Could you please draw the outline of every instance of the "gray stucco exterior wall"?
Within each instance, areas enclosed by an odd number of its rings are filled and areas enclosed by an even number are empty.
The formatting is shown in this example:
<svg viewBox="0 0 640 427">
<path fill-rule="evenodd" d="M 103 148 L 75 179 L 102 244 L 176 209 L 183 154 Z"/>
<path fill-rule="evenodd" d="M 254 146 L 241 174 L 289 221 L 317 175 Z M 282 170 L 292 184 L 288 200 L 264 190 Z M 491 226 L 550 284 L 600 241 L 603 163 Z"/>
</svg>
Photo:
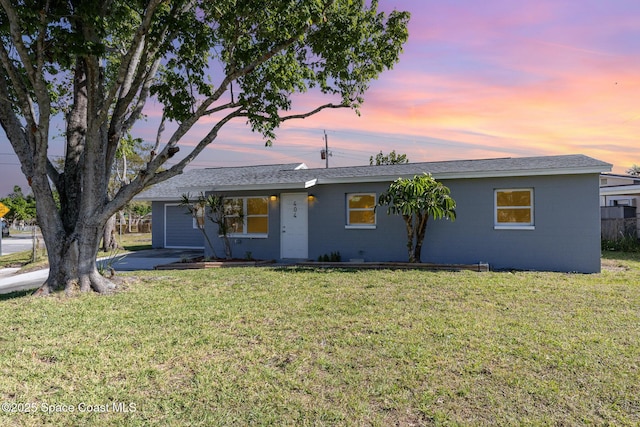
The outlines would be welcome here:
<svg viewBox="0 0 640 427">
<path fill-rule="evenodd" d="M 582 272 L 593 273 L 600 271 L 600 232 L 598 174 L 467 180 L 458 180 L 444 183 L 451 189 L 452 195 L 457 202 L 457 218 L 455 222 L 438 221 L 430 224 L 422 256 L 431 262 L 459 262 L 463 263 L 486 262 L 494 269 L 514 269 Z M 494 229 L 494 189 L 532 188 L 534 195 L 534 230 Z"/>
<path fill-rule="evenodd" d="M 344 262 L 353 259 L 364 259 L 364 261 L 407 261 L 406 233 L 403 221 L 398 217 L 387 215 L 384 207 L 376 208 L 376 229 L 350 229 L 346 227 L 347 219 L 347 195 L 354 193 L 375 193 L 377 199 L 381 193 L 388 188 L 389 183 L 359 183 L 355 184 L 327 185 L 314 188 L 315 200 L 311 203 L 309 211 L 309 220 L 310 226 L 309 235 L 310 249 L 309 254 L 311 259 L 316 259 L 320 256 L 334 252 L 339 251 Z"/>
<path fill-rule="evenodd" d="M 422 253 L 422 262 L 470 264 L 487 261 L 493 269 L 505 269 L 592 272 L 600 272 L 600 232 L 598 174 L 554 176 L 457 180 L 443 181 L 451 190 L 451 194 L 457 203 L 457 219 L 453 222 L 447 220 L 429 221 Z M 346 194 L 354 192 L 375 192 L 377 196 L 387 188 L 386 184 L 352 184 L 313 189 L 318 199 L 310 208 L 310 258 L 339 250 L 344 260 L 363 258 L 367 261 L 407 261 L 405 225 L 401 217 L 387 215 L 385 207 L 379 207 L 376 214 L 377 227 L 373 230 L 345 230 Z M 534 195 L 534 230 L 494 229 L 494 189 L 532 188 Z"/>
<path fill-rule="evenodd" d="M 179 206 L 179 202 L 152 202 L 152 214 L 153 218 L 152 229 L 152 246 L 155 248 L 204 248 L 204 238 L 201 231 L 193 226 L 193 218 L 184 207 Z"/>
<path fill-rule="evenodd" d="M 464 264 L 487 262 L 494 269 L 565 271 L 592 273 L 600 271 L 599 174 L 594 174 L 444 180 L 457 204 L 457 218 L 455 222 L 445 220 L 429 221 L 422 256 L 422 262 Z M 339 251 L 343 260 L 360 259 L 367 261 L 407 261 L 405 225 L 401 217 L 387 215 L 385 207 L 378 207 L 376 214 L 376 226 L 372 229 L 350 229 L 346 227 L 346 195 L 350 193 L 375 193 L 377 197 L 388 188 L 388 183 L 319 184 L 306 190 L 315 197 L 308 204 L 308 259 L 315 260 L 322 255 Z M 227 197 L 265 196 L 278 195 L 277 200 L 269 200 L 268 236 L 264 237 L 231 237 L 235 258 L 244 258 L 249 254 L 256 259 L 280 259 L 281 230 L 280 207 L 281 194 L 300 190 L 275 190 L 228 192 Z M 203 237 L 192 226 L 192 220 L 177 207 L 167 206 L 162 202 L 153 202 L 153 247 L 203 247 Z M 512 189 L 531 188 L 534 196 L 534 225 L 532 229 L 495 229 L 494 224 L 495 218 L 494 193 L 495 189 Z M 221 257 L 224 253 L 221 239 L 217 238 L 217 226 L 206 220 L 207 231 L 215 245 L 216 254 Z M 165 213 L 171 226 L 164 229 Z M 205 255 L 212 256 L 210 249 L 205 247 Z"/>
</svg>

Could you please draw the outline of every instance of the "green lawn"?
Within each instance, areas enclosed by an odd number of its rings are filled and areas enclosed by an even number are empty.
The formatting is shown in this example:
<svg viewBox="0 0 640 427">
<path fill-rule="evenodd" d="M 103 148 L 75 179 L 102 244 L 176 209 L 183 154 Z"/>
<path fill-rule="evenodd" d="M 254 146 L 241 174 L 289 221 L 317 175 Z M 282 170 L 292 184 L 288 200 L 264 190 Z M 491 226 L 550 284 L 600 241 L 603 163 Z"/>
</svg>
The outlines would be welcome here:
<svg viewBox="0 0 640 427">
<path fill-rule="evenodd" d="M 11 403 L 0 414 L 0 424 L 209 426 L 218 425 L 463 425 L 512 424 L 570 425 L 593 424 L 637 425 L 640 421 L 640 256 L 605 254 L 603 274 L 498 273 L 402 271 L 353 271 L 256 268 L 137 273 L 122 292 L 109 296 L 31 298 L 17 294 L 0 301 L 0 320 L 5 329 L 0 337 L 0 400 Z M 10 412 L 29 409 L 29 413 Z"/>
</svg>

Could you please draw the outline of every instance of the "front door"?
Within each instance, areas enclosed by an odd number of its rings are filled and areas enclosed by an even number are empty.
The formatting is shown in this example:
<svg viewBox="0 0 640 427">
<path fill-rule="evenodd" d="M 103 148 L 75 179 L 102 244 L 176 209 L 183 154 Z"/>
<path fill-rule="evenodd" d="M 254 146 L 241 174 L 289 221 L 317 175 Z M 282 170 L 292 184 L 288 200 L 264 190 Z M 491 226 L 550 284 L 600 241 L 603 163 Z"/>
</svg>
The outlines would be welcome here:
<svg viewBox="0 0 640 427">
<path fill-rule="evenodd" d="M 307 193 L 283 193 L 281 197 L 281 258 L 308 259 L 308 197 Z"/>
</svg>

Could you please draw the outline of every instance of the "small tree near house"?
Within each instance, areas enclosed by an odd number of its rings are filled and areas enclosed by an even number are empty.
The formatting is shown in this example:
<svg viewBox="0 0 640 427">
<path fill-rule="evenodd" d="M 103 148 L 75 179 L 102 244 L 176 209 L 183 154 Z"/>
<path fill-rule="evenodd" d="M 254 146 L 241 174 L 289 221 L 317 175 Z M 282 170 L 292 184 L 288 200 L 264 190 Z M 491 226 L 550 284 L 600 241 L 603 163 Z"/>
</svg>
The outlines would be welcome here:
<svg viewBox="0 0 640 427">
<path fill-rule="evenodd" d="M 198 228 L 203 234 L 206 241 L 212 252 L 214 259 L 218 259 L 215 249 L 205 230 L 204 218 L 207 218 L 218 227 L 218 235 L 222 238 L 224 245 L 226 259 L 232 259 L 232 251 L 231 242 L 229 238 L 230 227 L 225 217 L 225 200 L 224 196 L 211 194 L 206 196 L 201 192 L 196 200 L 191 200 L 189 193 L 182 195 L 182 201 L 180 205 L 186 208 L 193 217 L 197 224 Z"/>
<path fill-rule="evenodd" d="M 210 221 L 218 226 L 218 235 L 222 237 L 225 251 L 225 258 L 230 259 L 232 258 L 232 249 L 231 242 L 229 238 L 230 227 L 225 217 L 226 213 L 226 199 L 221 195 L 216 195 L 210 194 L 204 198 L 205 207 L 209 209 L 206 214 Z"/>
<path fill-rule="evenodd" d="M 429 217 L 437 219 L 445 218 L 454 221 L 456 216 L 455 209 L 457 204 L 450 196 L 450 189 L 437 181 L 429 174 L 417 175 L 412 178 L 400 178 L 394 181 L 386 192 L 380 195 L 378 205 L 388 205 L 387 213 L 401 215 L 406 225 L 409 262 L 415 263 L 420 262 L 423 243 Z"/>
</svg>

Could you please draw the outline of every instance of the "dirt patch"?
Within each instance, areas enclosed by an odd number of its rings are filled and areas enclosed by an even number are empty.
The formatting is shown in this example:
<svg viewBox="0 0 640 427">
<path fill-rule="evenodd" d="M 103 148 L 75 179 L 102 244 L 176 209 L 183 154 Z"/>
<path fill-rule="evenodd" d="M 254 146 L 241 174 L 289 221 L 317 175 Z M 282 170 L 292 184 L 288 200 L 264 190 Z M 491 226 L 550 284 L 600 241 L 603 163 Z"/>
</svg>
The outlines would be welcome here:
<svg viewBox="0 0 640 427">
<path fill-rule="evenodd" d="M 620 263 L 619 261 L 611 259 L 602 259 L 601 262 L 601 268 L 603 271 L 620 272 L 628 271 L 629 269 L 630 268 Z"/>
</svg>

